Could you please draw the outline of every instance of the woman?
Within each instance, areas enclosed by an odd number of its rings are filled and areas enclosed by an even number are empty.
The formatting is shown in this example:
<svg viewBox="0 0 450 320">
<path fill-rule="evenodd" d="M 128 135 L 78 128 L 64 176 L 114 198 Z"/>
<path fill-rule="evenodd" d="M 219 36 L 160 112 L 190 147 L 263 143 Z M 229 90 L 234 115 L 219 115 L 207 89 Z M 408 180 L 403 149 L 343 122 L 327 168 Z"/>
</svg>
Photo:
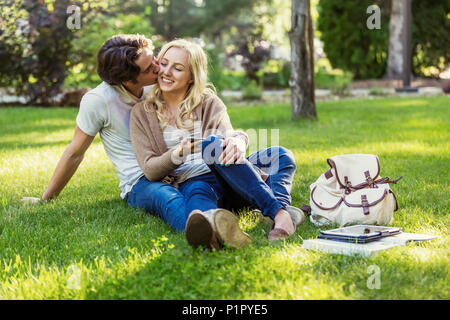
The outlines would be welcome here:
<svg viewBox="0 0 450 320">
<path fill-rule="evenodd" d="M 277 240 L 292 235 L 297 227 L 290 215 L 301 216 L 301 211 L 290 206 L 289 190 L 281 188 L 277 198 L 272 190 L 263 180 L 264 175 L 255 168 L 244 155 L 249 141 L 245 133 L 233 130 L 225 106 L 207 82 L 207 59 L 203 50 L 198 44 L 181 39 L 170 42 L 162 48 L 158 58 L 160 69 L 157 82 L 148 100 L 133 107 L 130 119 L 130 134 L 136 157 L 147 179 L 151 181 L 164 181 L 178 186 L 186 201 L 185 208 L 180 208 L 187 220 L 186 235 L 189 243 L 195 247 L 199 245 L 218 248 L 220 242 L 229 242 L 233 246 L 240 246 L 249 242 L 250 238 L 239 229 L 236 218 L 227 210 L 214 210 L 221 206 L 237 207 L 236 198 L 241 197 L 245 203 L 258 207 L 263 214 L 272 218 L 275 222 L 269 235 L 269 240 Z M 223 225 L 232 232 L 220 230 Z"/>
</svg>

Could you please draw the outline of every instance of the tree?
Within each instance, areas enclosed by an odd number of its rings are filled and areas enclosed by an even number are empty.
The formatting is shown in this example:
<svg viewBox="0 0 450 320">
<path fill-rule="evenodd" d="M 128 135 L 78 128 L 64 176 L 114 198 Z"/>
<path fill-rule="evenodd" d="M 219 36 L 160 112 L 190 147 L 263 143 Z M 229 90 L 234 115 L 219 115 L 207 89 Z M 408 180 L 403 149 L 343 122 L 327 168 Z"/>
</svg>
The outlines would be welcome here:
<svg viewBox="0 0 450 320">
<path fill-rule="evenodd" d="M 313 28 L 310 7 L 310 0 L 292 0 L 291 17 L 292 26 L 289 35 L 291 46 L 291 76 L 290 81 L 291 93 L 292 115 L 293 119 L 302 118 L 317 118 L 315 102 L 314 78 L 313 33 Z"/>
<path fill-rule="evenodd" d="M 404 2 L 400 0 L 391 2 L 391 10 L 389 26 L 389 47 L 388 51 L 387 72 L 386 77 L 392 79 L 401 79 L 403 72 L 403 43 L 402 38 L 405 31 L 403 27 L 403 20 L 405 16 L 405 9 Z"/>
</svg>

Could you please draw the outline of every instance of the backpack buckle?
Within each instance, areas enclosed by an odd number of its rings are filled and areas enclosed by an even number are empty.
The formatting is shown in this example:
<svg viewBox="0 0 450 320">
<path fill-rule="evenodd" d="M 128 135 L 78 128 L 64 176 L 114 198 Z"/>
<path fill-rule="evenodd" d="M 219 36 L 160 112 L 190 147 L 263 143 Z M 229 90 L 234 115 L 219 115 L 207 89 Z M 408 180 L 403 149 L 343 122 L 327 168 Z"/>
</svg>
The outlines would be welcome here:
<svg viewBox="0 0 450 320">
<path fill-rule="evenodd" d="M 351 193 L 351 190 L 352 186 L 350 181 L 349 181 L 347 176 L 344 176 L 345 190 L 345 194 L 347 194 L 347 195 Z"/>
<path fill-rule="evenodd" d="M 363 211 L 364 215 L 368 215 L 370 213 L 369 210 L 369 203 L 367 199 L 367 196 L 365 195 L 361 195 L 361 202 L 363 209 Z"/>
<path fill-rule="evenodd" d="M 378 188 L 377 184 L 374 182 L 370 175 L 369 171 L 365 171 L 364 173 L 366 177 L 366 180 L 370 188 Z"/>
</svg>

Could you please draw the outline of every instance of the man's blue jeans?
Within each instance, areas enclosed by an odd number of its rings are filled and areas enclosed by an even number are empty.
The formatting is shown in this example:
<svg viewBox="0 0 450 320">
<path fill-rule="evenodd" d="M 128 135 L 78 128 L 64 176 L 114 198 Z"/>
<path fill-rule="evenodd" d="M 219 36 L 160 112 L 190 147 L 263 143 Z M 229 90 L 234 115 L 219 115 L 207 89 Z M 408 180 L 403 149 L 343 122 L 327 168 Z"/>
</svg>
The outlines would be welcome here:
<svg viewBox="0 0 450 320">
<path fill-rule="evenodd" d="M 145 177 L 141 178 L 128 194 L 127 203 L 134 208 L 141 208 L 148 212 L 158 215 L 176 231 L 184 231 L 187 219 L 189 214 L 195 206 L 199 205 L 202 211 L 220 206 L 224 208 L 237 210 L 246 207 L 253 207 L 260 208 L 263 214 L 272 218 L 280 208 L 284 208 L 291 203 L 291 190 L 293 178 L 296 168 L 294 157 L 291 152 L 282 147 L 272 147 L 260 151 L 248 157 L 245 165 L 232 165 L 228 167 L 221 166 L 217 160 L 221 152 L 203 152 L 204 158 L 213 173 L 189 179 L 196 182 L 206 178 L 206 182 L 210 183 L 215 187 L 204 190 L 199 186 L 205 183 L 196 183 L 190 186 L 182 183 L 179 190 L 168 184 L 160 182 L 150 182 Z M 223 137 L 210 136 L 203 143 L 203 151 L 219 150 Z M 200 201 L 186 201 L 181 191 L 190 191 L 189 197 L 193 195 Z M 255 168 L 256 167 L 268 173 L 268 179 L 264 182 Z M 269 195 L 267 199 L 259 196 L 259 190 L 264 190 L 262 194 Z M 250 189 L 249 181 L 254 181 Z M 199 195 L 194 195 L 197 191 L 201 191 Z"/>
</svg>

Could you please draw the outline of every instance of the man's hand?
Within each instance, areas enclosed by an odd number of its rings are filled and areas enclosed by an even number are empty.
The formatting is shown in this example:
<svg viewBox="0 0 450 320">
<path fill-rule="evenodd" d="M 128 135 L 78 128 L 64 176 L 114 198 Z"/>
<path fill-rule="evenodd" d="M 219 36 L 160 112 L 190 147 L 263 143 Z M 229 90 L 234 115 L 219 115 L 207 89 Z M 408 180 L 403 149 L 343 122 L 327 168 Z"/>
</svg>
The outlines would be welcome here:
<svg viewBox="0 0 450 320">
<path fill-rule="evenodd" d="M 247 145 L 245 140 L 238 136 L 229 137 L 224 140 L 223 145 L 224 150 L 220 156 L 219 161 L 221 165 L 225 165 L 227 166 L 233 164 L 238 164 L 242 163 L 245 159 L 246 149 Z"/>
<path fill-rule="evenodd" d="M 36 205 L 44 201 L 40 198 L 32 197 L 23 197 L 21 200 L 21 202 L 27 205 Z"/>
</svg>

